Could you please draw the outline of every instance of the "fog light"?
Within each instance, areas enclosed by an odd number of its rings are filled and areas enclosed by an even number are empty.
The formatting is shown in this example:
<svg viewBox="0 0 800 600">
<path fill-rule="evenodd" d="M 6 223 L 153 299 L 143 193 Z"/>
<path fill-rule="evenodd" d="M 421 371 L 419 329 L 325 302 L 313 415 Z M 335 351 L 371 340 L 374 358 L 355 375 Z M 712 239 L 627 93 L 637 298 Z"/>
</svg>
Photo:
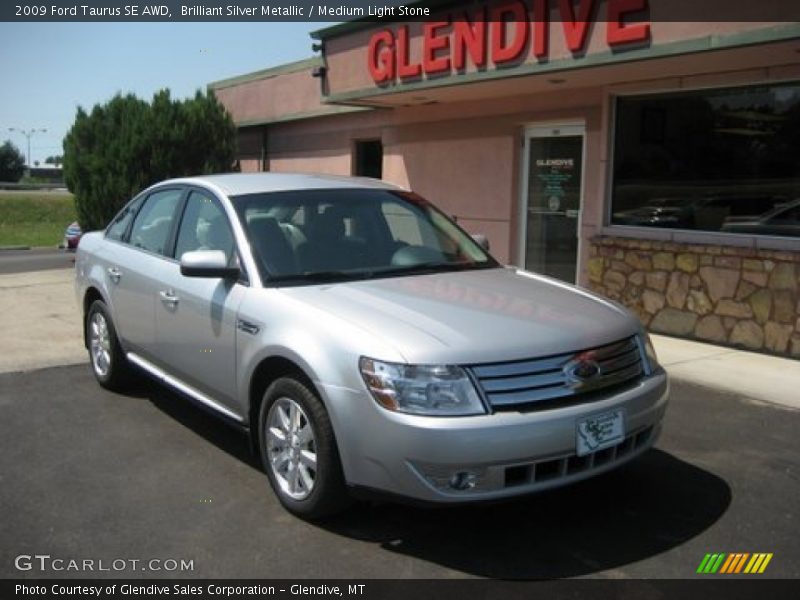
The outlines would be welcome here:
<svg viewBox="0 0 800 600">
<path fill-rule="evenodd" d="M 449 481 L 450 487 L 457 490 L 462 491 L 474 488 L 477 482 L 477 478 L 476 474 L 468 471 L 461 471 L 452 475 Z"/>
</svg>

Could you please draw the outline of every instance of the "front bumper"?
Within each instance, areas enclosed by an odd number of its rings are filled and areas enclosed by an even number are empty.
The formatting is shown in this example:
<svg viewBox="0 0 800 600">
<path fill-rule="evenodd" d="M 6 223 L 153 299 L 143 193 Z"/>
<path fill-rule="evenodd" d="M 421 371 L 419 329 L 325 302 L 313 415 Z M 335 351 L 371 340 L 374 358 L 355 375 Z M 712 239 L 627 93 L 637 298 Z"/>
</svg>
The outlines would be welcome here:
<svg viewBox="0 0 800 600">
<path fill-rule="evenodd" d="M 669 387 L 666 372 L 659 370 L 631 387 L 588 402 L 554 409 L 529 412 L 504 412 L 472 417 L 424 417 L 390 412 L 379 407 L 366 392 L 322 385 L 334 424 L 346 479 L 349 485 L 376 489 L 426 502 L 451 503 L 498 499 L 530 493 L 574 482 L 614 468 L 634 458 L 652 446 L 659 434 L 668 399 Z M 576 455 L 576 426 L 583 418 L 621 408 L 624 414 L 625 438 L 615 446 L 581 457 Z M 475 485 L 460 491 L 449 483 L 457 473 L 469 473 Z"/>
</svg>

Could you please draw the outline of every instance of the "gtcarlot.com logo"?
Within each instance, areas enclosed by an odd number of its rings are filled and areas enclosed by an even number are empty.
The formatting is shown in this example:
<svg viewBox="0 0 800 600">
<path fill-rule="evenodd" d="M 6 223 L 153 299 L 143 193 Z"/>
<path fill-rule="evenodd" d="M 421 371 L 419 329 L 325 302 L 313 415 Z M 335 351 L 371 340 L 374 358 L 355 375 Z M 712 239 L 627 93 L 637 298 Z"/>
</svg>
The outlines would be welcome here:
<svg viewBox="0 0 800 600">
<path fill-rule="evenodd" d="M 710 553 L 705 555 L 698 567 L 696 572 L 700 574 L 759 574 L 764 573 L 773 556 L 773 553 Z"/>
<path fill-rule="evenodd" d="M 150 571 L 157 572 L 194 571 L 194 559 L 155 558 L 147 559 L 123 558 L 108 559 L 86 558 L 55 558 L 45 554 L 37 554 L 31 555 L 23 554 L 16 557 L 14 563 L 16 569 L 20 571 L 75 571 L 79 572 L 106 571 Z"/>
</svg>

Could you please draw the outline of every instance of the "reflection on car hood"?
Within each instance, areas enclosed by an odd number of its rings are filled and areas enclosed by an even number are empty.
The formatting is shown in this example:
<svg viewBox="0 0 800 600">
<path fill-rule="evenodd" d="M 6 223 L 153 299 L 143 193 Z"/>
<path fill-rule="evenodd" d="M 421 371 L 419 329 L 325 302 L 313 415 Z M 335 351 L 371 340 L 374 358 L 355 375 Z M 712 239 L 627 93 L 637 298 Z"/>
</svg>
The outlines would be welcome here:
<svg viewBox="0 0 800 600">
<path fill-rule="evenodd" d="M 477 363 L 519 359 L 585 349 L 621 339 L 638 331 L 638 321 L 624 310 L 589 293 L 555 281 L 511 268 L 494 269 L 389 278 L 316 286 L 284 288 L 284 292 L 385 339 L 410 362 L 429 363 Z"/>
</svg>

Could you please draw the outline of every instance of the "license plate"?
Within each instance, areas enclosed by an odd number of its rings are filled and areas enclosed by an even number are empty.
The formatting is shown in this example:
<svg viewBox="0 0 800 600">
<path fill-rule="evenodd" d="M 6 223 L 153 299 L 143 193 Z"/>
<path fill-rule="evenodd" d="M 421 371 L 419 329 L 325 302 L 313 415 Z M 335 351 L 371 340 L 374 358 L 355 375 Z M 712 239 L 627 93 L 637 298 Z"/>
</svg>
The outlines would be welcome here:
<svg viewBox="0 0 800 600">
<path fill-rule="evenodd" d="M 577 427 L 576 442 L 577 456 L 583 456 L 620 443 L 625 438 L 623 410 L 620 409 L 596 415 L 578 422 Z"/>
</svg>

